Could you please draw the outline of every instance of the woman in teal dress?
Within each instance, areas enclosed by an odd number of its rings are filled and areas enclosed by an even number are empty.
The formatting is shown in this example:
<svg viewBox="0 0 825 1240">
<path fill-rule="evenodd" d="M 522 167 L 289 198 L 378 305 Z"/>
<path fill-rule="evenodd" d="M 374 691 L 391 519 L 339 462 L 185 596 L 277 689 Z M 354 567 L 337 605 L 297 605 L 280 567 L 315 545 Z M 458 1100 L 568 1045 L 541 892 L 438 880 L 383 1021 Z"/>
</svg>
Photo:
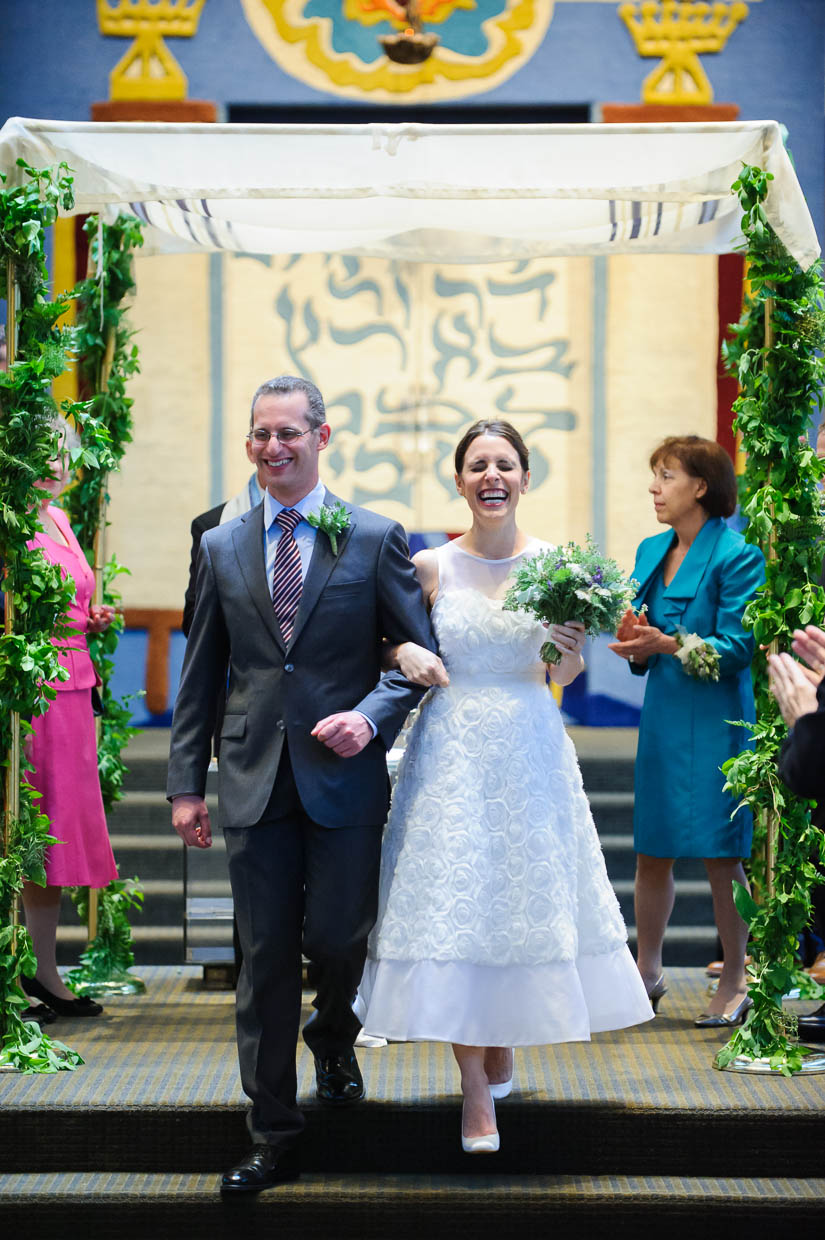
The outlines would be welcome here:
<svg viewBox="0 0 825 1240">
<path fill-rule="evenodd" d="M 743 611 L 765 580 L 763 553 L 725 525 L 723 518 L 733 514 L 737 497 L 735 473 L 729 457 L 717 443 L 695 436 L 667 438 L 653 453 L 651 491 L 657 520 L 672 529 L 644 540 L 638 548 L 633 576 L 641 584 L 632 611 L 627 613 L 611 650 L 628 660 L 632 673 L 648 677 L 640 724 L 635 773 L 634 843 L 637 853 L 635 904 L 638 941 L 637 964 L 655 1008 L 666 988 L 662 971 L 662 944 L 674 901 L 673 862 L 676 857 L 702 857 L 711 887 L 716 924 L 723 947 L 724 965 L 717 991 L 696 1024 L 701 1027 L 742 1023 L 749 1004 L 744 966 L 748 929 L 734 908 L 732 881 L 746 882 L 741 859 L 750 855 L 752 828 L 750 813 L 725 792 L 721 765 L 747 745 L 747 733 L 729 721 L 755 719 L 750 670 L 754 638 L 742 628 Z M 688 671 L 697 664 L 717 663 L 718 680 Z"/>
</svg>

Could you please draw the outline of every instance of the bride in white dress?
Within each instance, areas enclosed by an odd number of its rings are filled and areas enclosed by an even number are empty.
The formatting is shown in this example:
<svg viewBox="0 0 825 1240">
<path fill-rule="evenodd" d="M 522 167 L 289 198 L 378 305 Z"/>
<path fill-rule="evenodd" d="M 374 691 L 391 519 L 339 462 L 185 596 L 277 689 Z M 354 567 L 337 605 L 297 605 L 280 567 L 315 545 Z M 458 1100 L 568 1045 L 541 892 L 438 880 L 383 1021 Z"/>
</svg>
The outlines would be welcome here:
<svg viewBox="0 0 825 1240">
<path fill-rule="evenodd" d="M 582 671 L 583 626 L 571 623 L 546 628 L 528 615 L 500 610 L 508 576 L 520 559 L 548 546 L 517 528 L 516 509 L 529 480 L 527 449 L 516 429 L 504 421 L 481 421 L 467 432 L 456 449 L 456 484 L 472 513 L 472 528 L 458 539 L 414 556 L 416 572 L 431 613 L 442 659 L 411 643 L 391 649 L 387 660 L 412 680 L 433 686 L 421 707 L 400 766 L 383 845 L 379 908 L 361 988 L 365 1033 L 390 1039 L 451 1042 L 460 1070 L 463 1097 L 462 1146 L 469 1152 L 493 1152 L 499 1148 L 493 1099 L 511 1092 L 514 1046 L 590 1039 L 591 1033 L 628 1027 L 654 1015 L 627 944 L 624 922 L 608 878 L 574 750 L 545 679 L 566 686 Z M 538 650 L 548 636 L 562 653 L 561 662 L 546 669 Z"/>
</svg>

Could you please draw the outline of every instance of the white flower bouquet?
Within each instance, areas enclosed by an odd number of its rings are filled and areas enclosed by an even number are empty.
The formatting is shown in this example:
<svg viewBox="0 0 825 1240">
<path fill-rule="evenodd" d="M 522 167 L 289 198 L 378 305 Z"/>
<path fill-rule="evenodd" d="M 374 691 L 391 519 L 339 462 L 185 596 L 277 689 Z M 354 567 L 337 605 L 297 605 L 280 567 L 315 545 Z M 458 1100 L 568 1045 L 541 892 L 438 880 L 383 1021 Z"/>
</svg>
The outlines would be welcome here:
<svg viewBox="0 0 825 1240">
<path fill-rule="evenodd" d="M 602 555 L 589 534 L 584 548 L 572 542 L 560 547 L 552 547 L 522 561 L 514 571 L 503 605 L 505 610 L 529 612 L 544 623 L 558 624 L 577 620 L 590 636 L 605 631 L 614 633 L 623 615 L 638 591 L 638 582 L 624 576 L 614 560 Z M 540 658 L 549 665 L 559 663 L 563 654 L 549 640 L 541 647 Z"/>
</svg>

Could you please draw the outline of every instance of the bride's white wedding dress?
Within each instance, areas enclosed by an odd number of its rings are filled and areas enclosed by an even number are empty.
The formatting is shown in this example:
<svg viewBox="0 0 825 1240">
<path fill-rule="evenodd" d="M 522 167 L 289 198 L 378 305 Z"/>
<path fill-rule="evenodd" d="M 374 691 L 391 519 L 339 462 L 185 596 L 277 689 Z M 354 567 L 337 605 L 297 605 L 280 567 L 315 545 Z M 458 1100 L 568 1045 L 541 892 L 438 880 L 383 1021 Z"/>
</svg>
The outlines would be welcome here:
<svg viewBox="0 0 825 1240">
<path fill-rule="evenodd" d="M 532 539 L 521 554 L 504 560 L 483 560 L 449 544 L 438 548 L 439 591 L 431 614 L 441 656 L 450 676 L 450 687 L 432 689 L 424 700 L 401 762 L 383 847 L 379 908 L 359 997 L 366 1033 L 401 1040 L 451 1041 L 471 1045 L 533 1045 L 590 1038 L 590 1033 L 621 1028 L 651 1019 L 652 1010 L 626 942 L 626 930 L 606 870 L 574 750 L 547 684 L 539 653 L 547 631 L 529 616 L 500 609 L 508 575 L 522 556 L 533 554 L 547 545 Z"/>
</svg>

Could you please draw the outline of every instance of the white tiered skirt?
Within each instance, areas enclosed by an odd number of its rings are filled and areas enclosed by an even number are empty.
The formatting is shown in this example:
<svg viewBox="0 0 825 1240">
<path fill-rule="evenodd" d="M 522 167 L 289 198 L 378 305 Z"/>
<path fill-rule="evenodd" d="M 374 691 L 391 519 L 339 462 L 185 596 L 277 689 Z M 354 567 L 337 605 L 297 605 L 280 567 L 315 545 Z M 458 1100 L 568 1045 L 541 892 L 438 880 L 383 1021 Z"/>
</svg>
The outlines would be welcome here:
<svg viewBox="0 0 825 1240">
<path fill-rule="evenodd" d="M 356 1009 L 366 1033 L 396 1041 L 437 1041 L 483 1046 L 527 1046 L 590 1040 L 591 1034 L 628 1027 L 651 1019 L 653 1013 L 640 976 L 626 945 L 604 955 L 580 957 L 574 964 L 561 962 L 527 966 L 485 966 L 458 962 L 367 960 Z"/>
</svg>

